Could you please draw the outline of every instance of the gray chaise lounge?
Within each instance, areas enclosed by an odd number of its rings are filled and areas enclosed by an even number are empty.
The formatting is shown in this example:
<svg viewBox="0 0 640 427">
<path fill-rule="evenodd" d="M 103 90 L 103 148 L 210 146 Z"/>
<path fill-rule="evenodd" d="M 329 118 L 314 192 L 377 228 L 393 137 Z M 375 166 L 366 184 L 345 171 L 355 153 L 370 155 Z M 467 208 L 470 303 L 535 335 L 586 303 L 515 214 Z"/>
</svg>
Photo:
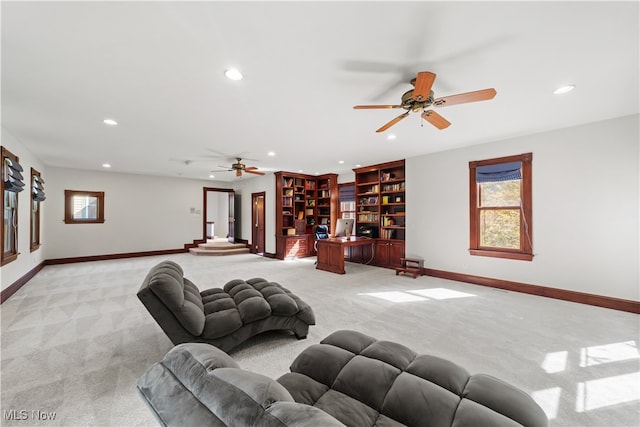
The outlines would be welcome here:
<svg viewBox="0 0 640 427">
<path fill-rule="evenodd" d="M 375 426 L 382 427 L 401 426 L 510 427 L 521 426 L 536 427 L 549 426 L 546 415 L 530 396 L 521 390 L 491 376 L 480 374 L 471 375 L 463 368 L 449 361 L 433 356 L 417 354 L 405 346 L 387 341 L 379 341 L 355 331 L 338 331 L 325 338 L 321 343 L 308 347 L 292 362 L 291 371 L 276 381 L 260 374 L 242 370 L 227 354 L 213 347 L 201 344 L 186 344 L 173 348 L 161 362 L 154 364 L 138 381 L 138 391 L 162 425 L 175 426 Z"/>
<path fill-rule="evenodd" d="M 137 294 L 139 299 L 174 344 L 193 342 L 209 343 L 227 352 L 248 339 L 260 333 L 271 330 L 291 330 L 299 339 L 307 337 L 309 325 L 315 325 L 315 318 L 312 308 L 298 297 L 277 283 L 267 281 L 261 278 L 255 278 L 247 280 L 233 280 L 225 284 L 222 289 L 217 288 L 200 291 L 191 281 L 183 276 L 183 270 L 177 263 L 170 261 L 163 261 L 150 270 Z"/>
</svg>

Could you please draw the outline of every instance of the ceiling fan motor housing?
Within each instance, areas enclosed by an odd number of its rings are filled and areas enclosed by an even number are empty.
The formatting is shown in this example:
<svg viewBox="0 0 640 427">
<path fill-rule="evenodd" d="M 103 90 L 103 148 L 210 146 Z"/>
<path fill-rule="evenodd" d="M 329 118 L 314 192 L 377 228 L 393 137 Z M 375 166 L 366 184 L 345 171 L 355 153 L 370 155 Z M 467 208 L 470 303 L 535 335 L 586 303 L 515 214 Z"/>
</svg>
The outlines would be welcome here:
<svg viewBox="0 0 640 427">
<path fill-rule="evenodd" d="M 428 97 L 423 101 L 418 101 L 413 98 L 414 92 L 413 88 L 403 94 L 401 99 L 402 101 L 402 108 L 409 111 L 418 112 L 432 105 L 434 101 L 434 92 L 431 90 Z"/>
</svg>

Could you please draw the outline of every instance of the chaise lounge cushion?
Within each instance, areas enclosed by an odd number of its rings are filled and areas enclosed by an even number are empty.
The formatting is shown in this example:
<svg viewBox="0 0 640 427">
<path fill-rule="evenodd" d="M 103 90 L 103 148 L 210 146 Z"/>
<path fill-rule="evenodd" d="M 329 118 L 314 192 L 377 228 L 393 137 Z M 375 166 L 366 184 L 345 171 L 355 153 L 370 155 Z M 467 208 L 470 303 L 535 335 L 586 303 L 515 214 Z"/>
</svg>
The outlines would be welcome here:
<svg viewBox="0 0 640 427">
<path fill-rule="evenodd" d="M 486 427 L 548 427 L 547 416 L 530 396 L 521 390 L 491 376 L 480 374 L 471 375 L 463 368 L 450 361 L 430 355 L 418 355 L 412 350 L 397 343 L 377 340 L 355 331 L 338 331 L 306 349 L 293 361 L 290 372 L 275 381 L 262 375 L 241 370 L 233 360 L 220 350 L 203 344 L 183 344 L 172 349 L 161 362 L 154 365 L 139 379 L 138 387 L 146 402 L 163 425 L 296 426 L 375 426 L 380 427 L 403 426 Z"/>
<path fill-rule="evenodd" d="M 354 331 L 337 331 L 319 343 L 308 347 L 292 363 L 291 372 L 278 379 L 292 395 L 295 400 L 321 409 L 347 425 L 369 426 L 380 425 L 433 425 L 456 426 L 547 426 L 548 421 L 542 409 L 523 391 L 494 377 L 482 374 L 470 375 L 466 369 L 449 361 L 430 355 L 420 355 L 400 344 L 376 339 Z"/>
<path fill-rule="evenodd" d="M 137 386 L 139 392 L 161 424 L 169 426 L 278 426 L 338 426 L 342 424 L 318 408 L 296 403 L 286 389 L 274 380 L 256 373 L 240 370 L 235 362 L 224 352 L 207 344 L 199 343 L 177 345 L 165 357 L 162 361 L 152 366 L 139 380 Z"/>
<path fill-rule="evenodd" d="M 183 277 L 183 270 L 177 263 L 170 261 L 165 261 L 157 266 L 152 270 L 154 274 L 149 275 L 148 286 L 153 292 L 175 316 L 182 326 L 194 335 L 200 335 L 203 331 L 205 324 L 205 314 L 203 310 L 203 305 L 199 290 L 192 282 Z"/>
<path fill-rule="evenodd" d="M 151 269 L 138 292 L 138 296 L 174 344 L 189 342 L 208 342 L 227 351 L 254 335 L 269 330 L 291 330 L 300 338 L 306 337 L 309 325 L 315 324 L 315 316 L 310 306 L 280 284 L 260 278 L 245 280 L 236 279 L 228 282 L 221 288 L 214 288 L 200 292 L 195 284 L 183 276 L 183 269 L 174 261 L 163 261 Z"/>
</svg>

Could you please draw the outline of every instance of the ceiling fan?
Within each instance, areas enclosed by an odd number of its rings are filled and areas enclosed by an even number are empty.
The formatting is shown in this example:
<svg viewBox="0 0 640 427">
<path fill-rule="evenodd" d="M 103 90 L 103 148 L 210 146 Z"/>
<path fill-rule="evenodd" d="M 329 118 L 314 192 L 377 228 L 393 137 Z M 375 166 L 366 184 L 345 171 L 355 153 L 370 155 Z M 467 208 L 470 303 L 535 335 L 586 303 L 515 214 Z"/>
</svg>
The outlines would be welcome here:
<svg viewBox="0 0 640 427">
<path fill-rule="evenodd" d="M 245 164 L 241 163 L 242 158 L 236 158 L 236 163 L 234 163 L 228 168 L 224 170 L 212 171 L 213 172 L 220 172 L 235 171 L 237 177 L 241 177 L 243 172 L 258 175 L 265 175 L 265 173 L 257 170 L 258 168 L 254 166 L 247 167 Z M 224 168 L 227 166 L 219 166 Z"/>
<path fill-rule="evenodd" d="M 435 99 L 433 91 L 431 89 L 436 77 L 434 73 L 424 71 L 417 74 L 416 78 L 412 79 L 411 83 L 415 88 L 403 93 L 400 105 L 357 105 L 352 108 L 357 109 L 385 109 L 402 108 L 408 110 L 395 118 L 376 130 L 376 132 L 382 132 L 386 130 L 408 116 L 410 111 L 417 112 L 422 111 L 421 117 L 440 130 L 447 128 L 451 123 L 439 114 L 432 110 L 427 108 L 433 105 L 435 107 L 442 107 L 452 105 L 493 99 L 496 94 L 496 90 L 492 88 L 453 95 Z"/>
</svg>

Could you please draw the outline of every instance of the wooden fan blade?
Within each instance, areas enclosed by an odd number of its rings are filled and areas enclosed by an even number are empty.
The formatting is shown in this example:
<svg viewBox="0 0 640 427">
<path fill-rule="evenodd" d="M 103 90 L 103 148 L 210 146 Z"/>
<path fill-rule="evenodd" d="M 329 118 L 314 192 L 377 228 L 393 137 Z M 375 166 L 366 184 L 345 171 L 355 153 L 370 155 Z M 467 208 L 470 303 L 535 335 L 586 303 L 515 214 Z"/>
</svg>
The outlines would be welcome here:
<svg viewBox="0 0 640 427">
<path fill-rule="evenodd" d="M 419 72 L 416 79 L 415 83 L 415 87 L 413 93 L 413 99 L 420 102 L 425 101 L 429 97 L 431 89 L 436 77 L 435 73 L 427 72 Z"/>
<path fill-rule="evenodd" d="M 245 167 L 246 172 L 247 171 L 252 170 L 257 170 L 258 168 L 259 167 L 251 166 L 249 167 Z"/>
<path fill-rule="evenodd" d="M 441 130 L 447 128 L 451 123 L 449 122 L 436 112 L 432 110 L 427 110 L 422 113 L 422 118 L 429 122 L 437 128 Z"/>
<path fill-rule="evenodd" d="M 252 174 L 261 175 L 265 175 L 265 173 L 263 172 L 258 171 L 254 170 L 249 170 L 249 168 L 245 169 L 245 172 Z"/>
<path fill-rule="evenodd" d="M 409 112 L 407 111 L 387 123 L 377 130 L 375 131 L 378 132 L 382 132 L 386 130 L 397 123 L 398 122 L 408 116 Z"/>
<path fill-rule="evenodd" d="M 402 108 L 402 106 L 400 105 L 359 105 L 352 107 L 355 109 L 385 109 Z"/>
<path fill-rule="evenodd" d="M 457 104 L 475 102 L 480 101 L 489 100 L 494 98 L 496 94 L 496 90 L 492 88 L 482 90 L 459 94 L 444 97 L 436 99 L 433 104 L 434 106 L 439 107 L 448 106 Z"/>
</svg>

